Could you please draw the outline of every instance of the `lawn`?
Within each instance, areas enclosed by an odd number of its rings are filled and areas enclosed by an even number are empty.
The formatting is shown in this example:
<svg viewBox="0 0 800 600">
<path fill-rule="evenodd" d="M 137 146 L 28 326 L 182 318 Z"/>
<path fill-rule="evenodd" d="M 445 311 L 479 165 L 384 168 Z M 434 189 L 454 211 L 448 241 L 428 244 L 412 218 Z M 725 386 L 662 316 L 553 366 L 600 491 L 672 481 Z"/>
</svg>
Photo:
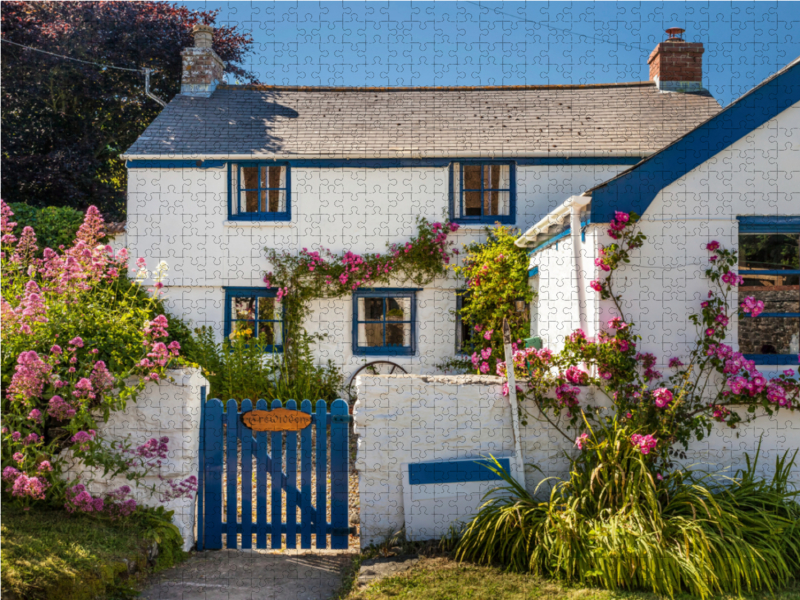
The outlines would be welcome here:
<svg viewBox="0 0 800 600">
<path fill-rule="evenodd" d="M 83 514 L 70 514 L 63 510 L 38 510 L 25 513 L 6 502 L 2 512 L 2 597 L 20 600 L 35 599 L 81 600 L 102 597 L 126 597 L 146 573 L 172 565 L 181 554 L 179 548 L 161 543 L 157 559 L 151 553 L 155 529 L 141 519 L 122 521 L 114 523 L 93 518 Z"/>
<path fill-rule="evenodd" d="M 605 590 L 569 587 L 559 583 L 542 581 L 524 574 L 506 573 L 499 569 L 458 563 L 448 558 L 421 558 L 415 567 L 406 573 L 381 580 L 364 589 L 352 591 L 344 600 L 554 600 L 663 600 L 660 596 L 648 593 L 630 592 L 611 592 Z M 800 584 L 796 584 L 790 589 L 771 595 L 767 593 L 751 596 L 758 599 L 800 600 Z M 692 596 L 679 596 L 674 600 L 690 600 Z M 715 598 L 717 600 L 733 600 L 732 596 Z"/>
</svg>

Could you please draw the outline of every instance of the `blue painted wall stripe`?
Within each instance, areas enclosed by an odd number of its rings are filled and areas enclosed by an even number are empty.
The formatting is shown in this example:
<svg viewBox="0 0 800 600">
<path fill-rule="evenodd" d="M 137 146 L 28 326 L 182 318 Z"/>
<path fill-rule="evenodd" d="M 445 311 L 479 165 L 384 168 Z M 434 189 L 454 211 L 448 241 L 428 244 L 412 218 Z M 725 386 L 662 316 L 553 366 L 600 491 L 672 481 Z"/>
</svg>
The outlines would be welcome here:
<svg viewBox="0 0 800 600">
<path fill-rule="evenodd" d="M 409 464 L 409 481 L 411 485 L 458 483 L 502 480 L 499 476 L 485 466 L 494 464 L 490 461 L 484 459 L 471 461 L 456 461 Z M 510 473 L 510 461 L 506 458 L 502 458 L 497 460 L 506 471 Z"/>
<path fill-rule="evenodd" d="M 610 222 L 615 211 L 644 213 L 660 191 L 709 159 L 767 122 L 800 100 L 800 63 L 762 84 L 686 135 L 621 176 L 614 179 L 592 191 L 591 221 L 603 223 Z"/>
</svg>

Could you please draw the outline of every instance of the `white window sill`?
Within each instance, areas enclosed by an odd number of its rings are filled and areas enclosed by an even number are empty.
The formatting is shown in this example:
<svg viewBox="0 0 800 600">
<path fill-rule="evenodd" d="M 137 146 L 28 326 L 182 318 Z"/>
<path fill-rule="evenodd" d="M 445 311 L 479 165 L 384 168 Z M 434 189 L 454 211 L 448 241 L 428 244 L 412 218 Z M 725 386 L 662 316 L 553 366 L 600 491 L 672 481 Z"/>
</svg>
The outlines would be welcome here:
<svg viewBox="0 0 800 600">
<path fill-rule="evenodd" d="M 262 221 L 236 220 L 227 220 L 222 223 L 224 227 L 236 228 L 243 227 L 241 228 L 260 227 L 291 227 L 296 224 L 292 221 L 270 221 L 266 220 Z"/>
</svg>

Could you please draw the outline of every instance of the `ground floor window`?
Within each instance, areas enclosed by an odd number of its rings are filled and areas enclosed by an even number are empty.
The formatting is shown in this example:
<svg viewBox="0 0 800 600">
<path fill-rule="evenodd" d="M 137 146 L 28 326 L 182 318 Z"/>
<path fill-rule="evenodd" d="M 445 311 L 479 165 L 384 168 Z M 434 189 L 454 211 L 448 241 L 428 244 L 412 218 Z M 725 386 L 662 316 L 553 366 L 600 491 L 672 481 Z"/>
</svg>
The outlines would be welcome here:
<svg viewBox="0 0 800 600">
<path fill-rule="evenodd" d="M 283 335 L 283 310 L 281 304 L 277 299 L 277 289 L 255 288 L 226 288 L 224 336 L 228 337 L 234 334 L 249 339 L 258 338 L 272 351 L 282 351 Z"/>
<path fill-rule="evenodd" d="M 748 315 L 738 321 L 739 350 L 749 358 L 759 364 L 796 364 L 800 346 L 800 218 L 742 217 L 740 221 L 739 246 L 739 273 L 744 280 L 738 289 L 740 303 L 748 296 L 764 303 L 763 312 L 755 317 Z"/>
<path fill-rule="evenodd" d="M 363 355 L 410 355 L 415 352 L 416 290 L 398 289 L 373 289 L 371 290 L 357 290 L 353 295 L 353 353 Z"/>
</svg>

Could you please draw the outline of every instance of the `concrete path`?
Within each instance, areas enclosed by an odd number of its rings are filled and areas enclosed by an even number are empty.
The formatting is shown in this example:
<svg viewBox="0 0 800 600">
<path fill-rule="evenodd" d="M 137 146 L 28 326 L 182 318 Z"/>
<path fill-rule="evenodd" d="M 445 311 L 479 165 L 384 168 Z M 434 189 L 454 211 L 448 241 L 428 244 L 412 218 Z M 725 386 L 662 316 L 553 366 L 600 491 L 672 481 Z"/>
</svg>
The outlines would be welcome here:
<svg viewBox="0 0 800 600">
<path fill-rule="evenodd" d="M 341 585 L 343 571 L 350 564 L 353 554 L 333 551 L 286 551 L 276 554 L 259 551 L 223 550 L 196 553 L 183 563 L 155 576 L 139 598 L 150 600 L 329 600 Z"/>
</svg>

